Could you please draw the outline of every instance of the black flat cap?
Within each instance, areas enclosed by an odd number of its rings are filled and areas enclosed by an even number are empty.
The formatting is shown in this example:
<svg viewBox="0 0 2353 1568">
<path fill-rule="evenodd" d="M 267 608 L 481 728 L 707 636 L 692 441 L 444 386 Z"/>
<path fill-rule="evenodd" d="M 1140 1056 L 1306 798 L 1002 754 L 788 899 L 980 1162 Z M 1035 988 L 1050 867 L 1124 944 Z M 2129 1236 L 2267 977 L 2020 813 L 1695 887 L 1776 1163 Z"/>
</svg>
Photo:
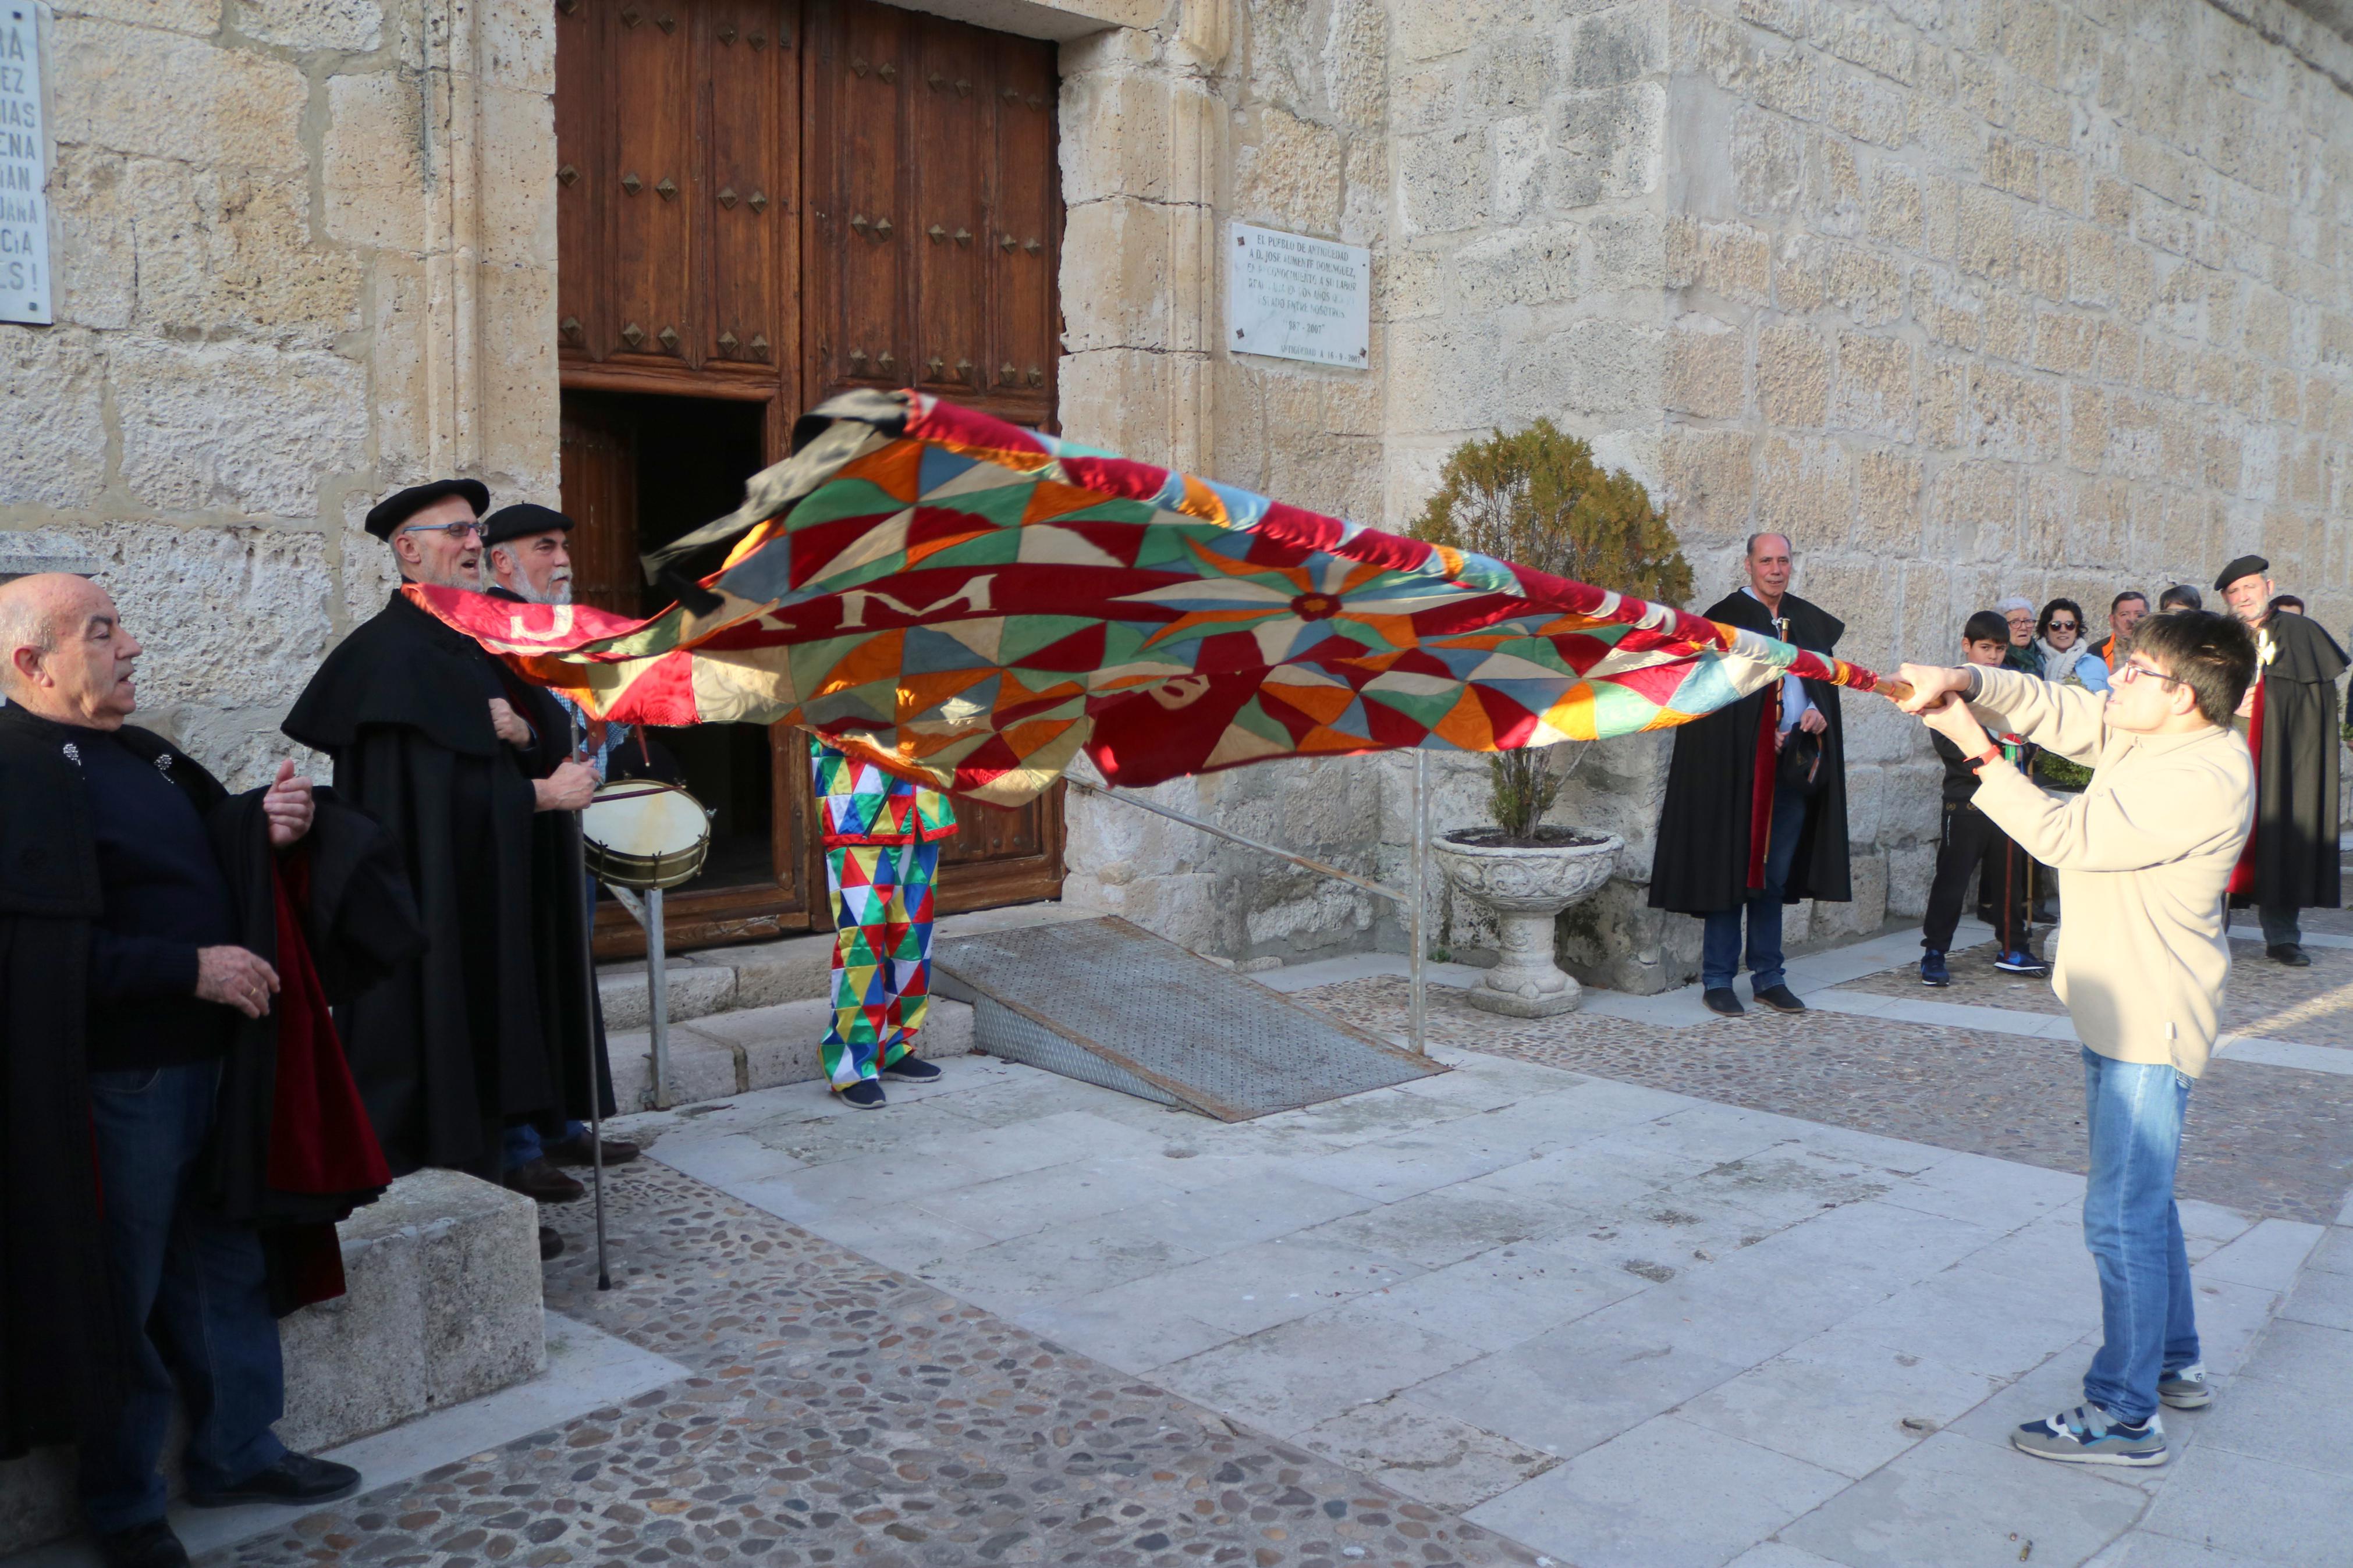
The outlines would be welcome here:
<svg viewBox="0 0 2353 1568">
<path fill-rule="evenodd" d="M 2224 592 L 2232 584 L 2245 577 L 2267 574 L 2270 569 L 2269 562 L 2262 556 L 2251 553 L 2236 558 L 2224 567 L 2214 584 L 2215 592 Z"/>
<path fill-rule="evenodd" d="M 438 500 L 453 495 L 465 498 L 478 517 L 489 508 L 489 490 L 480 481 L 464 479 L 450 479 L 406 488 L 382 500 L 365 515 L 365 531 L 380 539 L 388 540 L 395 530 L 418 511 Z"/>
<path fill-rule="evenodd" d="M 481 538 L 485 547 L 512 540 L 555 531 L 570 531 L 575 524 L 569 517 L 555 510 L 533 503 L 512 503 L 483 518 Z"/>
</svg>

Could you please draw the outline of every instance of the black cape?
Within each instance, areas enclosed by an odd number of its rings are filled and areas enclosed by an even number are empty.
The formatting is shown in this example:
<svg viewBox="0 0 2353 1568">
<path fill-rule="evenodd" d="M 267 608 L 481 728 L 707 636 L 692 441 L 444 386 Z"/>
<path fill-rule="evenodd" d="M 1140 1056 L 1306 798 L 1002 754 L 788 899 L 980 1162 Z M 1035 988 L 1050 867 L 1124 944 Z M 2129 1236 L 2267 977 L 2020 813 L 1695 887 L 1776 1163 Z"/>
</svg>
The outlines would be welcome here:
<svg viewBox="0 0 2353 1568">
<path fill-rule="evenodd" d="M 1698 915 L 1736 909 L 1746 901 L 1751 853 L 1752 797 L 1759 729 L 1773 689 L 1769 687 L 1677 730 L 1657 837 L 1649 896 L 1650 907 Z M 1806 680 L 1807 696 L 1826 718 L 1819 786 L 1811 800 L 1784 893 L 1787 904 L 1810 898 L 1838 903 L 1852 900 L 1840 690 L 1833 683 Z M 1791 594 L 1781 602 L 1790 643 L 1829 655 L 1844 631 L 1842 621 Z M 1737 590 L 1705 611 L 1706 617 L 1773 637 L 1772 617 L 1760 600 Z"/>
<path fill-rule="evenodd" d="M 583 974 L 594 959 L 546 963 L 548 955 L 582 953 L 594 919 L 581 838 L 583 816 L 569 812 L 546 812 L 534 816 L 533 864 L 543 867 L 559 862 L 579 871 L 571 880 L 580 896 L 568 901 L 549 897 L 534 900 L 533 950 L 539 956 L 539 1005 L 564 1087 L 561 1114 L 538 1118 L 543 1133 L 561 1136 L 565 1119 L 586 1119 L 590 1061 L 583 1057 L 584 1029 L 593 1045 L 594 1089 L 602 1117 L 616 1114 L 602 1004 L 592 985 L 584 992 Z M 501 663 L 510 700 L 542 741 L 533 776 L 544 776 L 575 751 L 573 717 L 549 689 L 522 679 Z M 628 776 L 628 754 L 644 752 L 643 744 L 623 748 L 613 759 L 615 775 Z M 486 596 L 521 604 L 520 596 L 501 587 L 492 587 Z"/>
<path fill-rule="evenodd" d="M 283 723 L 288 735 L 333 757 L 337 792 L 375 817 L 399 841 L 427 940 L 425 950 L 338 1012 L 338 1023 L 368 1113 L 396 1174 L 424 1166 L 453 1168 L 497 1180 L 503 1128 L 526 1119 L 548 1127 L 565 1115 L 586 1116 L 590 1079 L 584 1053 L 563 1050 L 589 1007 L 583 888 L 575 842 L 553 814 L 536 813 L 533 785 L 568 755 L 568 736 L 551 699 L 514 677 L 470 638 L 438 622 L 396 591 L 388 605 L 331 652 Z M 498 739 L 487 704 L 504 696 L 534 728 L 535 744 L 527 753 Z"/>
<path fill-rule="evenodd" d="M 125 1349 L 112 1338 L 115 1316 L 99 1221 L 103 1198 L 95 1178 L 85 1052 L 89 948 L 104 902 L 86 795 L 61 747 L 74 732 L 12 706 L 0 708 L 0 1459 L 38 1444 L 67 1441 L 115 1409 L 124 1392 Z M 225 1059 L 216 1121 L 194 1196 L 262 1230 L 266 1247 L 291 1226 L 329 1226 L 376 1194 L 375 1187 L 293 1194 L 270 1188 L 279 1012 L 240 1022 Z M 364 975 L 398 958 L 421 937 L 379 829 L 324 793 L 301 852 L 309 889 L 299 928 L 322 977 Z M 140 757 L 172 759 L 164 773 L 185 791 L 204 819 L 229 884 L 244 944 L 278 964 L 276 874 L 259 790 L 234 795 L 159 735 L 129 726 L 119 736 Z M 317 1296 L 281 1278 L 281 1255 L 272 1252 L 272 1296 L 290 1302 Z"/>
<path fill-rule="evenodd" d="M 2263 623 L 2276 650 L 2263 676 L 2263 730 L 2258 771 L 2259 800 L 2251 855 L 2253 885 L 2232 901 L 2277 908 L 2337 908 L 2340 903 L 2338 708 L 2334 682 L 2348 665 L 2348 656 L 2318 623 L 2303 615 L 2282 612 Z"/>
</svg>

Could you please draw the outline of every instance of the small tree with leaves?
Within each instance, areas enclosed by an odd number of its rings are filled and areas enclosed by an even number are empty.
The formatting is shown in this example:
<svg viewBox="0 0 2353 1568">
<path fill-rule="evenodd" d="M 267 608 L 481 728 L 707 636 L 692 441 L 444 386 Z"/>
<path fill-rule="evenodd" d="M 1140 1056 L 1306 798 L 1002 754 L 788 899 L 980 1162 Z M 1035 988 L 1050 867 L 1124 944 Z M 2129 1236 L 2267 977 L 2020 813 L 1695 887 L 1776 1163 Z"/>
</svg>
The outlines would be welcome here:
<svg viewBox="0 0 2353 1568">
<path fill-rule="evenodd" d="M 1438 489 L 1409 532 L 1414 537 L 1497 558 L 1523 567 L 1604 587 L 1647 600 L 1680 605 L 1692 594 L 1693 575 L 1672 529 L 1640 481 L 1623 471 L 1606 471 L 1596 464 L 1589 445 L 1541 418 L 1523 431 L 1462 443 L 1445 460 Z M 1491 758 L 1491 809 L 1497 825 L 1512 842 L 1534 842 L 1574 763 L 1563 767 L 1548 746 L 1499 752 Z"/>
</svg>

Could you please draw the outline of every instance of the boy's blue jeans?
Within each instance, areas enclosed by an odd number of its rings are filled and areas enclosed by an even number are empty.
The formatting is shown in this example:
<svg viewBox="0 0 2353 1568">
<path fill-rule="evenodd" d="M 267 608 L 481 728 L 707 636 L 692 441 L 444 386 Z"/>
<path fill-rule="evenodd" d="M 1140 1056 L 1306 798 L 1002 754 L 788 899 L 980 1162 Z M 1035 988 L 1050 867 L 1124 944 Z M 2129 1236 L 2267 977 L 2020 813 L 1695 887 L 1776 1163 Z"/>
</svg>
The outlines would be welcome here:
<svg viewBox="0 0 2353 1568">
<path fill-rule="evenodd" d="M 2159 1377 L 2200 1360 L 2190 1273 L 2173 1187 L 2191 1080 L 2168 1065 L 2124 1063 L 2083 1049 L 2091 1158 L 2084 1215 L 2085 1243 L 2096 1261 L 2102 1293 L 2104 1342 L 2084 1379 L 2085 1398 L 2121 1420 L 2138 1425 L 2158 1410 Z"/>
</svg>

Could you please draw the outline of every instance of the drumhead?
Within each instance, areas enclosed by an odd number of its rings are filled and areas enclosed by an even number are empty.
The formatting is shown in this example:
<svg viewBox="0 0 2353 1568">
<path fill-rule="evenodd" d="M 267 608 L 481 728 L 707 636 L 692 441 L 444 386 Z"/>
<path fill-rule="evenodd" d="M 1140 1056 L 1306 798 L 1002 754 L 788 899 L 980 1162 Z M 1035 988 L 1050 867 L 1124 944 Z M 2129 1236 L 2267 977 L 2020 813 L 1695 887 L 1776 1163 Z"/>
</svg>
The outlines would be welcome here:
<svg viewBox="0 0 2353 1568">
<path fill-rule="evenodd" d="M 603 880 L 630 887 L 669 886 L 691 878 L 700 868 L 708 849 L 710 820 L 702 805 L 683 788 L 659 781 L 629 779 L 600 786 L 583 816 L 582 826 L 591 870 Z"/>
</svg>

